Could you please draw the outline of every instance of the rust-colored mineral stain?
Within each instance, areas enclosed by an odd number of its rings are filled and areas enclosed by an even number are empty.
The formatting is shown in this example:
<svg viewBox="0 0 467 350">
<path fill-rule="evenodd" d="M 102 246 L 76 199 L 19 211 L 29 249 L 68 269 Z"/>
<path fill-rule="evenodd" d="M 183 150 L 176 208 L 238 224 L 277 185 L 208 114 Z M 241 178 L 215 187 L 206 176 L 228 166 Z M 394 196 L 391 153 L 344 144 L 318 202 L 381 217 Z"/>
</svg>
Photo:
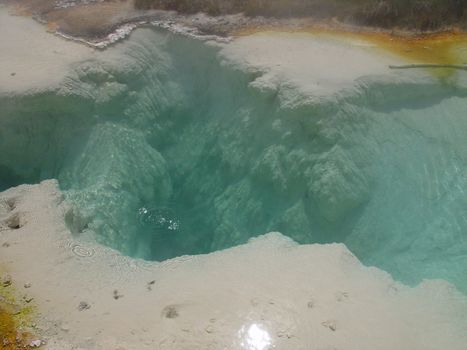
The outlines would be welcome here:
<svg viewBox="0 0 467 350">
<path fill-rule="evenodd" d="M 428 34 L 402 34 L 398 35 L 387 32 L 379 31 L 366 31 L 359 28 L 348 29 L 336 28 L 329 25 L 313 25 L 311 26 L 298 28 L 281 28 L 269 27 L 247 28 L 241 31 L 235 32 L 233 36 L 245 36 L 261 32 L 307 33 L 319 36 L 325 36 L 336 39 L 364 41 L 386 51 L 390 52 L 406 59 L 413 63 L 447 65 L 463 65 L 467 64 L 467 33 L 462 31 L 455 30 L 447 32 Z M 438 71 L 454 71 L 451 69 L 441 69 Z"/>
<path fill-rule="evenodd" d="M 59 26 L 56 22 L 50 21 L 48 22 L 47 23 L 47 31 L 51 33 L 55 33 L 58 30 Z"/>
<path fill-rule="evenodd" d="M 457 65 L 467 63 L 467 33 L 463 32 L 450 32 L 420 35 L 391 35 L 390 33 L 378 32 L 347 32 L 335 30 L 321 30 L 319 29 L 314 32 L 320 34 L 327 34 L 352 39 L 363 40 L 372 43 L 376 46 L 413 61 L 421 63 L 434 64 L 446 64 Z"/>
<path fill-rule="evenodd" d="M 22 330 L 18 326 L 18 321 L 14 315 L 6 308 L 0 304 L 0 350 L 20 350 L 31 349 L 33 348 L 29 345 L 34 338 L 30 333 Z"/>
<path fill-rule="evenodd" d="M 8 344 L 14 344 L 16 341 L 16 329 L 14 321 L 11 315 L 6 312 L 1 306 L 0 309 L 0 349 L 14 349 Z"/>
</svg>

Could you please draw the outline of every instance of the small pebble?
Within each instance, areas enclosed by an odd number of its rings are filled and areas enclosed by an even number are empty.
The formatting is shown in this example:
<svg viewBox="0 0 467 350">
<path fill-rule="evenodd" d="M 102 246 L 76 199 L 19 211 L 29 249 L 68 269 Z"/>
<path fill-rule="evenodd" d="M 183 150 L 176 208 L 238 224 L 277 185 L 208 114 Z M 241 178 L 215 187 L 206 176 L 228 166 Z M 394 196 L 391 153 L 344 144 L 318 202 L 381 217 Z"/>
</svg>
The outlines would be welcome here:
<svg viewBox="0 0 467 350">
<path fill-rule="evenodd" d="M 152 290 L 152 286 L 154 285 L 156 281 L 154 280 L 153 280 L 147 283 L 147 290 L 150 291 Z"/>
<path fill-rule="evenodd" d="M 17 74 L 14 72 L 13 72 L 9 75 L 14 76 Z"/>
<path fill-rule="evenodd" d="M 29 345 L 29 346 L 33 348 L 43 346 L 41 345 L 45 345 L 45 341 L 43 341 L 38 339 L 36 340 L 32 340 Z"/>
<path fill-rule="evenodd" d="M 327 320 L 329 321 L 322 322 L 322 324 L 323 326 L 328 328 L 332 331 L 336 331 L 337 327 L 335 321 Z"/>
<path fill-rule="evenodd" d="M 26 303 L 30 303 L 33 299 L 33 298 L 26 295 L 25 296 L 24 294 L 23 299 Z"/>
<path fill-rule="evenodd" d="M 173 319 L 178 317 L 179 315 L 179 314 L 175 306 L 166 306 L 168 307 L 164 308 L 163 313 L 166 318 Z"/>
<path fill-rule="evenodd" d="M 3 287 L 7 287 L 11 285 L 12 283 L 12 278 L 11 276 L 7 274 L 2 277 L 2 283 Z"/>
<path fill-rule="evenodd" d="M 118 290 L 114 290 L 113 293 L 113 297 L 116 301 L 117 300 L 122 297 L 124 296 L 120 294 L 119 295 Z"/>
<path fill-rule="evenodd" d="M 340 302 L 344 301 L 344 300 L 348 299 L 349 295 L 349 293 L 347 292 L 340 292 L 336 293 L 336 300 Z"/>
<path fill-rule="evenodd" d="M 8 242 L 4 242 L 2 245 L 2 247 L 6 248 L 10 247 L 10 244 Z"/>
<path fill-rule="evenodd" d="M 289 339 L 293 337 L 293 334 L 288 330 L 280 330 L 276 333 L 277 337 L 282 338 L 287 338 Z"/>
<path fill-rule="evenodd" d="M 85 301 L 81 301 L 79 304 L 78 309 L 80 311 L 82 311 L 90 309 L 91 306 L 86 302 Z"/>
<path fill-rule="evenodd" d="M 24 285 L 24 289 L 25 287 L 26 289 L 31 287 L 31 283 L 25 283 Z"/>
</svg>

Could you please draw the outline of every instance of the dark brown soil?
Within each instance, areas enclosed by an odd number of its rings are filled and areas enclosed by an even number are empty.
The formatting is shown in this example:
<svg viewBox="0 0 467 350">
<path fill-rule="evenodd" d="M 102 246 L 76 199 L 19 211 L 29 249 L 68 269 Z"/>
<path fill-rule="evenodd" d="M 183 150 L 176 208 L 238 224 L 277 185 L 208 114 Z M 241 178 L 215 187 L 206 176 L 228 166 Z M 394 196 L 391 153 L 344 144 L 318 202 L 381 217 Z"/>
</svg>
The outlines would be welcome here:
<svg viewBox="0 0 467 350">
<path fill-rule="evenodd" d="M 97 41 L 123 24 L 143 20 L 168 20 L 197 28 L 202 33 L 224 36 L 244 30 L 264 28 L 287 28 L 308 27 L 319 21 L 333 23 L 345 27 L 370 27 L 369 31 L 380 30 L 402 34 L 406 33 L 418 35 L 430 32 L 437 32 L 467 29 L 467 0 L 106 0 L 85 4 L 88 0 L 74 0 L 76 6 L 65 8 L 58 8 L 56 0 L 0 0 L 0 3 L 9 3 L 18 15 L 32 15 L 48 24 L 50 30 Z M 193 15 L 203 11 L 212 17 Z M 242 12 L 243 16 L 228 16 Z"/>
<path fill-rule="evenodd" d="M 318 18 L 330 18 L 335 17 L 342 21 L 384 28 L 399 27 L 406 29 L 429 30 L 434 30 L 453 25 L 464 27 L 467 25 L 467 0 L 135 0 L 135 7 L 143 9 L 155 8 L 159 9 L 174 10 L 184 13 L 205 12 L 214 15 L 242 12 L 249 16 L 296 17 L 310 16 Z"/>
</svg>

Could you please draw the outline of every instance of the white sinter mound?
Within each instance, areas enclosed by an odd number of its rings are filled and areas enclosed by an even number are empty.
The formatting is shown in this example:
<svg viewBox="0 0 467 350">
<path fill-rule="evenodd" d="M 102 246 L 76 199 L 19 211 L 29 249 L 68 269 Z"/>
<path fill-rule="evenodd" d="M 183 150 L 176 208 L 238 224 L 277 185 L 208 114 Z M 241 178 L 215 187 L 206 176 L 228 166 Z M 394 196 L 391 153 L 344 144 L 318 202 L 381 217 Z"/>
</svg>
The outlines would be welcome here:
<svg viewBox="0 0 467 350">
<path fill-rule="evenodd" d="M 94 56 L 94 49 L 69 41 L 64 40 L 45 31 L 43 26 L 29 18 L 9 15 L 6 7 L 0 5 L 0 93 L 22 93 L 32 90 L 39 90 L 54 87 L 63 80 L 72 64 Z"/>
<path fill-rule="evenodd" d="M 390 65 L 404 64 L 402 60 L 368 43 L 356 40 L 346 40 L 333 36 L 316 35 L 309 33 L 260 32 L 249 36 L 239 38 L 224 48 L 221 53 L 227 62 L 238 65 L 243 69 L 248 68 L 262 73 L 254 84 L 256 88 L 277 90 L 289 87 L 293 88 L 296 94 L 297 88 L 305 96 L 313 99 L 327 97 L 350 88 L 354 88 L 363 83 L 362 79 L 367 77 L 396 80 L 407 80 L 411 77 L 421 78 L 420 74 L 405 71 L 401 74 L 390 69 Z"/>
</svg>

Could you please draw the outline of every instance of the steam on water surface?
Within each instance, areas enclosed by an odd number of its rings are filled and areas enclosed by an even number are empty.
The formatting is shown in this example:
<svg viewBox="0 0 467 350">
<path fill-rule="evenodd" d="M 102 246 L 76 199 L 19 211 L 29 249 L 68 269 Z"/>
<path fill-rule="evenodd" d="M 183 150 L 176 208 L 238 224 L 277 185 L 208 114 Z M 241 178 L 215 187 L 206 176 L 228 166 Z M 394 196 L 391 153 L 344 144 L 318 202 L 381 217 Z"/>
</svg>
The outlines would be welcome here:
<svg viewBox="0 0 467 350">
<path fill-rule="evenodd" d="M 80 231 L 94 232 L 96 240 L 131 256 L 161 260 L 185 254 L 207 253 L 246 242 L 250 237 L 277 230 L 301 243 L 344 242 L 362 261 L 385 269 L 404 282 L 416 283 L 425 278 L 444 278 L 467 292 L 467 145 L 466 90 L 437 83 L 368 83 L 349 94 L 301 104 L 285 104 L 283 91 L 260 91 L 249 86 L 258 74 L 241 72 L 221 63 L 216 49 L 191 40 L 159 32 L 135 34 L 116 61 L 84 61 L 57 91 L 1 98 L 0 139 L 0 184 L 3 189 L 22 183 L 57 177 L 67 197 L 80 210 L 73 226 Z"/>
</svg>

